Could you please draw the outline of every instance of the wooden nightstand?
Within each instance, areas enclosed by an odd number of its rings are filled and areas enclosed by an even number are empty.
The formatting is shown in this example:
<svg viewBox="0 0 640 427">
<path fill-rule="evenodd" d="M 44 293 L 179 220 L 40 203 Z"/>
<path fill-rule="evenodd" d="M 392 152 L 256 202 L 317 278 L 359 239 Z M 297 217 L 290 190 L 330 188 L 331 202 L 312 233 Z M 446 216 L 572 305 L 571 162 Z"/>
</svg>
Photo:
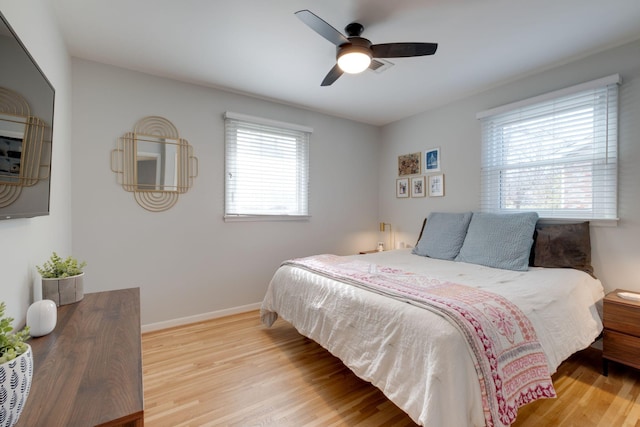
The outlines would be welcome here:
<svg viewBox="0 0 640 427">
<path fill-rule="evenodd" d="M 604 335 L 603 344 L 603 375 L 608 376 L 608 362 L 613 361 L 627 365 L 640 370 L 640 301 L 635 301 L 621 298 L 616 294 L 619 292 L 624 292 L 624 290 L 617 289 L 607 294 L 604 299 L 603 310 Z"/>
</svg>

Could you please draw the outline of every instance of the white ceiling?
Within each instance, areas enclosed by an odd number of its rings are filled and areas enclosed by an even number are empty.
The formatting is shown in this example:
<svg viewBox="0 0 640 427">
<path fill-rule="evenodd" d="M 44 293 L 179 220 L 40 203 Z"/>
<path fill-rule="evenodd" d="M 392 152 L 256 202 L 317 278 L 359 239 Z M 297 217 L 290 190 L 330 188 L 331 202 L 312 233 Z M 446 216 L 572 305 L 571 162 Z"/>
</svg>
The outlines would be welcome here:
<svg viewBox="0 0 640 427">
<path fill-rule="evenodd" d="M 71 55 L 157 75 L 208 86 L 228 89 L 372 124 L 383 125 L 476 93 L 510 80 L 640 38 L 640 0 L 216 0 L 52 0 Z M 375 43 L 398 42 L 438 42 L 438 52 L 432 56 L 392 59 L 394 66 L 379 74 L 369 70 L 359 75 L 344 75 L 330 87 L 321 87 L 320 82 L 335 63 L 335 47 L 296 18 L 294 11 L 307 8 L 342 32 L 348 23 L 355 21 L 365 25 L 363 36 Z"/>
</svg>

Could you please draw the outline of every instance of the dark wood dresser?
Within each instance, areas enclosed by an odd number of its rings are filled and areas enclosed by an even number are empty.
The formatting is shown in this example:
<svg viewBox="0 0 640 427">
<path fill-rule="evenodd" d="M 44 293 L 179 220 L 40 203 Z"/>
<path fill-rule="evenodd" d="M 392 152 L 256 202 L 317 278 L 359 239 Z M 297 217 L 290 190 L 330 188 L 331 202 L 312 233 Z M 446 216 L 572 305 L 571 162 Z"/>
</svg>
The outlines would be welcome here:
<svg viewBox="0 0 640 427">
<path fill-rule="evenodd" d="M 603 322 L 604 328 L 603 351 L 603 374 L 608 376 L 608 362 L 613 361 L 627 365 L 640 370 L 640 302 L 619 297 L 616 293 L 625 291 L 617 289 L 605 295 L 603 306 Z"/>
<path fill-rule="evenodd" d="M 58 307 L 57 324 L 53 332 L 46 336 L 28 340 L 33 350 L 34 366 L 32 386 L 17 427 L 58 426 L 114 426 L 143 427 L 144 404 L 143 399 L 140 310 L 140 296 L 138 288 L 86 294 L 80 302 Z"/>
</svg>

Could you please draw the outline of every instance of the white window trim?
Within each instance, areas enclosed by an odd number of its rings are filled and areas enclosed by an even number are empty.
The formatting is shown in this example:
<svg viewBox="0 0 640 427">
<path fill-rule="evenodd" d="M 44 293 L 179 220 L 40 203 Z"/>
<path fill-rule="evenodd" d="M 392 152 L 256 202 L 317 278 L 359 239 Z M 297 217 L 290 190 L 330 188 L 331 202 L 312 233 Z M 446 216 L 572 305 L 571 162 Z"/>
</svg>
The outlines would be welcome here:
<svg viewBox="0 0 640 427">
<path fill-rule="evenodd" d="M 269 119 L 238 113 L 226 111 L 223 116 L 224 119 L 231 119 L 243 121 L 270 126 L 277 127 L 309 133 L 313 133 L 313 128 L 307 126 Z"/>
<path fill-rule="evenodd" d="M 476 114 L 476 119 L 482 119 L 487 117 L 504 113 L 534 104 L 569 95 L 583 91 L 613 84 L 621 84 L 622 80 L 619 74 L 615 74 L 606 77 L 550 92 L 537 96 L 497 107 L 480 112 Z"/>
</svg>

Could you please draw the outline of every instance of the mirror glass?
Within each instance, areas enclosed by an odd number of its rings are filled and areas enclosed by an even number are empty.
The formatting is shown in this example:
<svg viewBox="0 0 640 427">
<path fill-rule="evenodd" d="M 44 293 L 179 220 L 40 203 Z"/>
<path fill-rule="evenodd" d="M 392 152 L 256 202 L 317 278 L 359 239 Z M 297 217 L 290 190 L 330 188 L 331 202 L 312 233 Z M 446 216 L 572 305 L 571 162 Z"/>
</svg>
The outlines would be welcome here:
<svg viewBox="0 0 640 427">
<path fill-rule="evenodd" d="M 178 191 L 178 140 L 151 136 L 142 136 L 138 135 L 136 138 L 136 182 L 138 191 Z"/>
<path fill-rule="evenodd" d="M 23 141 L 25 133 L 26 124 L 22 118 L 0 113 L 0 184 L 15 184 L 19 182 L 23 148 Z"/>
</svg>

